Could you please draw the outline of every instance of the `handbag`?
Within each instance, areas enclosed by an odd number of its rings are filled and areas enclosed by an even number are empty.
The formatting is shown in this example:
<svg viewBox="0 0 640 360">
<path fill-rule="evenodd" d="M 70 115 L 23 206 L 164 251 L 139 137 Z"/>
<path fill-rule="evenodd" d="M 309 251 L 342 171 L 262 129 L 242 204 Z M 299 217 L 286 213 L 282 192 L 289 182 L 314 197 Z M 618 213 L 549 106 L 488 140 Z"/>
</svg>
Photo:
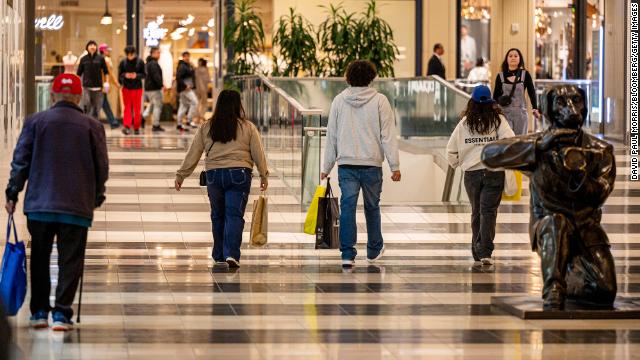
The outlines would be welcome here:
<svg viewBox="0 0 640 360">
<path fill-rule="evenodd" d="M 340 240 L 339 233 L 340 225 L 339 220 L 340 216 L 339 199 L 333 196 L 332 190 L 330 184 L 330 179 L 328 178 L 325 196 L 318 199 L 318 212 L 316 230 L 316 240 L 315 249 L 336 249 L 340 248 Z"/>
<path fill-rule="evenodd" d="M 326 186 L 318 185 L 311 203 L 306 215 L 304 226 L 304 233 L 311 235 L 316 235 L 316 230 L 318 214 L 318 204 L 319 198 L 324 197 L 326 193 Z"/>
<path fill-rule="evenodd" d="M 18 240 L 17 232 L 14 219 L 10 213 L 7 226 L 6 245 L 0 269 L 0 299 L 8 316 L 15 316 L 18 312 L 25 300 L 27 283 L 26 274 L 26 254 L 24 242 Z M 11 229 L 13 229 L 15 243 L 10 242 Z"/>
<path fill-rule="evenodd" d="M 268 200 L 266 195 L 260 195 L 258 199 L 254 200 L 250 233 L 250 245 L 258 247 L 266 245 L 268 238 Z"/>
<path fill-rule="evenodd" d="M 207 186 L 206 170 L 202 170 L 199 177 L 199 185 L 202 186 Z M 213 142 L 207 151 L 205 157 L 205 162 L 208 155 L 213 145 Z"/>
<path fill-rule="evenodd" d="M 509 95 L 503 95 L 498 98 L 498 102 L 500 106 L 505 107 L 511 105 L 513 96 L 518 82 L 520 81 L 520 76 L 517 76 L 513 84 Z"/>
</svg>

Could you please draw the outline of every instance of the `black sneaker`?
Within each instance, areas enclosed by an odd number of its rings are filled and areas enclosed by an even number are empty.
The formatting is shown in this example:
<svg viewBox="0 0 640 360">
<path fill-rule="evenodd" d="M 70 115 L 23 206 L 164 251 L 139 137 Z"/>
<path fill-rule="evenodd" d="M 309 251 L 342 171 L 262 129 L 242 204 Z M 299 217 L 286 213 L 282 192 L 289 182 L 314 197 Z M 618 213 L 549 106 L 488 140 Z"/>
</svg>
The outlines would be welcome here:
<svg viewBox="0 0 640 360">
<path fill-rule="evenodd" d="M 227 257 L 226 260 L 227 265 L 228 263 L 229 268 L 239 268 L 240 266 L 239 261 L 231 257 Z"/>
<path fill-rule="evenodd" d="M 134 130 L 134 135 L 140 135 L 140 131 L 141 130 L 138 129 Z"/>
<path fill-rule="evenodd" d="M 112 130 L 117 129 L 120 127 L 120 124 L 111 124 L 110 127 Z"/>
<path fill-rule="evenodd" d="M 125 135 L 130 135 L 131 133 L 131 129 L 127 127 L 125 127 L 122 129 L 122 133 Z"/>
<path fill-rule="evenodd" d="M 160 126 L 153 126 L 152 129 L 153 132 L 163 132 L 166 130 Z"/>
<path fill-rule="evenodd" d="M 181 125 L 178 125 L 177 128 L 178 131 L 183 132 L 189 132 L 189 129 L 188 128 Z"/>
</svg>

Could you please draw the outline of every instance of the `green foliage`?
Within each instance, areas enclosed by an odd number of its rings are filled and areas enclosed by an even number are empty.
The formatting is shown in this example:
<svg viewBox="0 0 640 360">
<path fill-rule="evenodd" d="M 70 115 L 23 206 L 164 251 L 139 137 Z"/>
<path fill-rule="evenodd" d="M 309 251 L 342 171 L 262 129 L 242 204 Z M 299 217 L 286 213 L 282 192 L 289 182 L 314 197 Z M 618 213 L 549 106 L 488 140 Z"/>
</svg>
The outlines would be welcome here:
<svg viewBox="0 0 640 360">
<path fill-rule="evenodd" d="M 341 3 L 337 6 L 331 4 L 328 6 L 319 6 L 325 9 L 328 15 L 327 19 L 319 25 L 317 36 L 319 49 L 323 55 L 321 59 L 321 66 L 323 74 L 327 76 L 343 76 L 349 63 L 356 59 L 357 54 L 358 42 L 355 36 L 357 23 L 354 18 L 354 14 L 347 14 Z"/>
<path fill-rule="evenodd" d="M 255 0 L 238 0 L 235 6 L 234 16 L 226 25 L 224 31 L 224 40 L 225 46 L 233 46 L 235 57 L 228 63 L 228 72 L 232 74 L 241 75 L 254 74 L 258 65 L 254 59 L 257 59 L 260 53 L 264 51 L 264 34 L 263 23 L 256 11 Z"/>
<path fill-rule="evenodd" d="M 278 26 L 273 35 L 272 43 L 274 47 L 278 46 L 280 56 L 284 59 L 283 64 L 279 64 L 274 60 L 273 76 L 297 76 L 301 71 L 313 77 L 319 67 L 319 62 L 316 55 L 316 42 L 314 37 L 315 33 L 312 25 L 300 14 L 296 13 L 294 8 L 290 8 L 290 14 L 282 16 L 278 22 Z M 282 72 L 279 67 L 283 68 Z"/>
<path fill-rule="evenodd" d="M 398 49 L 393 40 L 393 32 L 389 24 L 384 20 L 378 16 L 378 12 L 376 0 L 370 0 L 367 6 L 367 10 L 362 13 L 362 17 L 358 19 L 355 28 L 355 36 L 357 47 L 356 58 L 361 59 L 366 59 L 371 61 L 376 65 L 379 77 L 391 77 L 395 76 L 394 69 L 394 61 L 399 53 Z"/>
</svg>

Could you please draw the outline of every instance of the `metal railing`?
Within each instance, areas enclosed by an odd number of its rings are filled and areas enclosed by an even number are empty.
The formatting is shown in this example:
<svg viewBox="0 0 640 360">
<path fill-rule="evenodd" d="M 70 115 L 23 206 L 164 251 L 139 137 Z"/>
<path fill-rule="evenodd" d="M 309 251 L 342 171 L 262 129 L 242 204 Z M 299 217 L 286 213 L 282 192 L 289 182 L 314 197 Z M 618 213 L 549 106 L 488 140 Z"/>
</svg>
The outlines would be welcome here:
<svg viewBox="0 0 640 360">
<path fill-rule="evenodd" d="M 270 163 L 270 167 L 292 191 L 294 196 L 302 204 L 310 203 L 315 187 L 319 182 L 319 150 L 315 152 L 310 151 L 311 147 L 305 139 L 305 127 L 321 127 L 322 110 L 304 106 L 296 99 L 264 76 L 259 75 L 230 77 L 231 83 L 240 91 L 245 107 L 246 116 L 256 124 L 262 133 L 265 150 Z M 313 168 L 308 164 L 317 158 L 318 166 Z"/>
</svg>

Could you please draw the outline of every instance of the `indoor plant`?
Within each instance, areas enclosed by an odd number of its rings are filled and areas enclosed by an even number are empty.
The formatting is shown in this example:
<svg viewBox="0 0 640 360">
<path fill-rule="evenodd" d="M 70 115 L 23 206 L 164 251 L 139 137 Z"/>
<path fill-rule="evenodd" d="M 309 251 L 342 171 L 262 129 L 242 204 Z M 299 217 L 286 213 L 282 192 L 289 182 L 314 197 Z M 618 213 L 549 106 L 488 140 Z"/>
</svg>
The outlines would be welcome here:
<svg viewBox="0 0 640 360">
<path fill-rule="evenodd" d="M 254 74 L 258 65 L 257 59 L 260 53 L 264 51 L 264 34 L 263 23 L 256 11 L 255 0 L 239 0 L 235 5 L 234 17 L 230 18 L 224 29 L 224 45 L 233 47 L 234 56 L 228 60 L 228 73 L 238 75 Z"/>
</svg>

